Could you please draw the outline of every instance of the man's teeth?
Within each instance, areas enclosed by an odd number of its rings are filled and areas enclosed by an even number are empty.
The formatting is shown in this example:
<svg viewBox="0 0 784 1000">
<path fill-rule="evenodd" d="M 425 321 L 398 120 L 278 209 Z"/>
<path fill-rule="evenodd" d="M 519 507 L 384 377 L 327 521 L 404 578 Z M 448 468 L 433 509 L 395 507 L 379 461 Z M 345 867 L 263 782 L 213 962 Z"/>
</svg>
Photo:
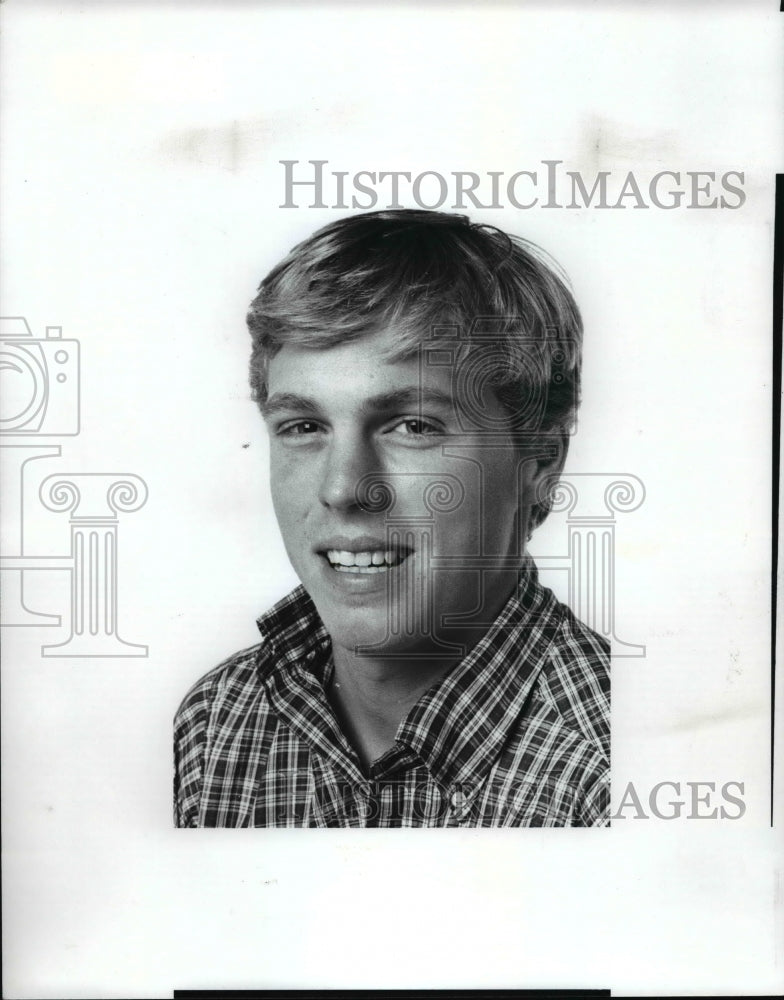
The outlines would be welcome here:
<svg viewBox="0 0 784 1000">
<path fill-rule="evenodd" d="M 386 572 L 391 566 L 398 565 L 405 557 L 400 553 L 390 550 L 379 550 L 360 552 L 351 552 L 339 550 L 327 550 L 326 556 L 333 568 L 339 571 L 346 571 L 370 573 Z"/>
</svg>

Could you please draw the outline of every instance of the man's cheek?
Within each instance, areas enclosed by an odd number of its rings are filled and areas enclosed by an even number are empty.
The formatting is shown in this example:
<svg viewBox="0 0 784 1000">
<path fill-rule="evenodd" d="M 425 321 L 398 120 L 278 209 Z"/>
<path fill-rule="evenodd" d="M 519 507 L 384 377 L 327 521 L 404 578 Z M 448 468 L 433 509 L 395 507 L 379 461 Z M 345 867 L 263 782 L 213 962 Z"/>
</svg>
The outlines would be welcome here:
<svg viewBox="0 0 784 1000">
<path fill-rule="evenodd" d="M 280 531 L 291 558 L 296 554 L 292 551 L 302 544 L 301 524 L 305 519 L 310 505 L 307 490 L 302 480 L 302 473 L 292 461 L 272 461 L 270 482 L 272 503 Z"/>
<path fill-rule="evenodd" d="M 313 470 L 306 457 L 281 450 L 272 452 L 270 466 L 270 481 L 273 500 L 277 506 L 278 502 L 283 506 L 298 502 L 305 502 L 310 494 L 313 477 Z"/>
<path fill-rule="evenodd" d="M 443 554 L 453 557 L 468 557 L 481 555 L 480 536 L 481 532 L 480 511 L 472 496 L 467 491 L 458 507 L 452 511 L 438 515 L 434 519 L 432 526 L 433 551 L 435 555 Z"/>
</svg>

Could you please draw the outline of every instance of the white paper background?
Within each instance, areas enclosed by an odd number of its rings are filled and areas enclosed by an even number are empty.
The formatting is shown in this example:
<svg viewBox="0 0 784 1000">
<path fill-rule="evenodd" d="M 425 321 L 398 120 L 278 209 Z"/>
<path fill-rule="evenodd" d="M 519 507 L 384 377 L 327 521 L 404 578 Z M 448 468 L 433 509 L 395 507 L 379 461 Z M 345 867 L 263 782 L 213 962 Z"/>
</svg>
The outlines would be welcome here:
<svg viewBox="0 0 784 1000">
<path fill-rule="evenodd" d="M 37 337 L 51 324 L 82 343 L 82 433 L 31 472 L 27 513 L 43 554 L 68 552 L 67 516 L 35 511 L 36 483 L 52 472 L 111 471 L 140 474 L 151 490 L 145 508 L 120 520 L 119 634 L 151 648 L 143 659 L 43 659 L 40 645 L 65 638 L 59 629 L 5 628 L 3 667 L 4 990 L 7 997 L 167 996 L 176 987 L 474 987 L 607 986 L 626 994 L 780 992 L 782 985 L 780 854 L 769 826 L 770 365 L 773 175 L 781 167 L 781 22 L 773 3 L 429 6 L 317 5 L 52 5 L 10 1 L 3 9 L 3 315 L 25 315 Z M 171 716 L 189 684 L 230 652 L 256 641 L 255 617 L 295 583 L 276 532 L 266 484 L 266 447 L 260 420 L 247 398 L 245 309 L 263 273 L 294 243 L 341 212 L 282 208 L 284 159 L 327 159 L 332 170 L 539 170 L 543 158 L 562 159 L 566 169 L 649 177 L 658 170 L 744 170 L 747 200 L 741 211 L 488 211 L 469 214 L 540 242 L 570 271 L 586 323 L 585 401 L 568 466 L 572 472 L 629 472 L 644 481 L 648 497 L 638 512 L 618 518 L 618 635 L 647 646 L 647 658 L 616 661 L 613 677 L 613 778 L 616 797 L 630 779 L 644 791 L 661 780 L 745 781 L 746 814 L 738 821 L 618 821 L 610 831 L 175 831 L 170 827 Z M 67 573 L 41 573 L 29 588 L 33 608 L 68 616 Z M 535 553 L 562 551 L 564 523 L 555 518 L 536 536 Z"/>
</svg>

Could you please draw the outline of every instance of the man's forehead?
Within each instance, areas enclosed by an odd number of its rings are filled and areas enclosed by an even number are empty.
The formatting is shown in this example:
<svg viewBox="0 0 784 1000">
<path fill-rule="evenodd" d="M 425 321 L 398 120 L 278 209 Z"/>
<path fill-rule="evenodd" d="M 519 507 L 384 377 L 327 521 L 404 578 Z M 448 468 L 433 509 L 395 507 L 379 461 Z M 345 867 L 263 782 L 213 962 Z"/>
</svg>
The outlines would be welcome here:
<svg viewBox="0 0 784 1000">
<path fill-rule="evenodd" d="M 420 371 L 425 379 L 432 381 L 442 375 L 451 376 L 454 370 L 483 355 L 497 357 L 500 348 L 506 354 L 498 337 L 491 341 L 487 338 L 471 339 L 460 334 L 455 327 L 436 327 L 423 332 L 409 328 L 403 324 L 389 326 L 352 338 L 320 338 L 315 344 L 289 343 L 282 344 L 271 357 L 268 370 L 271 376 L 273 371 L 289 373 L 329 367 L 345 367 L 346 372 L 356 370 L 358 366 L 369 364 L 388 373 L 392 371 Z"/>
<path fill-rule="evenodd" d="M 267 400 L 263 408 L 265 417 L 284 409 L 313 412 L 317 410 L 369 414 L 397 408 L 415 413 L 427 409 L 450 410 L 468 430 L 491 419 L 493 432 L 500 429 L 499 422 L 506 417 L 496 391 L 499 373 L 507 377 L 511 366 L 505 352 L 499 352 L 497 345 L 436 337 L 411 343 L 411 333 L 407 330 L 411 347 L 405 352 L 400 349 L 406 341 L 399 330 L 393 327 L 329 346 L 284 345 L 271 359 L 267 375 Z"/>
<path fill-rule="evenodd" d="M 444 365 L 432 366 L 427 364 L 428 352 L 424 344 L 406 344 L 394 330 L 385 330 L 362 337 L 326 346 L 283 345 L 270 360 L 268 370 L 268 387 L 271 394 L 281 387 L 288 389 L 295 383 L 300 385 L 304 382 L 331 384 L 330 379 L 338 378 L 343 391 L 355 390 L 360 393 L 374 393 L 412 385 L 449 385 L 452 373 Z"/>
</svg>

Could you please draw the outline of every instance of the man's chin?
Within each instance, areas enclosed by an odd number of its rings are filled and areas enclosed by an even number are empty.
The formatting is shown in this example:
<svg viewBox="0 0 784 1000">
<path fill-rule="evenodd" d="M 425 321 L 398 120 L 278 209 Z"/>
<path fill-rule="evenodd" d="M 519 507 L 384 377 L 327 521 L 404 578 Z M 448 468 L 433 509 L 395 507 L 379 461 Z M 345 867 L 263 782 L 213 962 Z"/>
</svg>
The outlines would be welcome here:
<svg viewBox="0 0 784 1000">
<path fill-rule="evenodd" d="M 434 617 L 433 595 L 414 583 L 410 601 L 401 601 L 400 586 L 392 587 L 395 581 L 387 579 L 385 574 L 372 575 L 344 574 L 322 568 L 321 573 L 311 573 L 304 583 L 333 642 L 333 646 L 369 657 L 377 655 L 381 658 L 421 658 L 429 654 L 443 655 L 444 649 L 428 632 L 423 622 Z M 454 654 L 455 647 L 447 647 Z"/>
<path fill-rule="evenodd" d="M 396 645 L 395 637 L 391 635 L 388 618 L 383 609 L 373 609 L 374 613 L 369 613 L 370 609 L 364 608 L 351 609 L 354 612 L 329 608 L 320 613 L 325 626 L 332 640 L 333 646 L 354 653 L 365 652 L 372 656 L 371 650 L 376 650 L 380 653 L 393 650 Z"/>
<path fill-rule="evenodd" d="M 420 648 L 427 639 L 414 631 L 411 635 L 396 634 L 386 606 L 374 607 L 363 606 L 351 608 L 333 606 L 322 602 L 316 602 L 319 614 L 332 640 L 333 648 L 339 648 L 353 655 L 386 658 L 404 657 Z"/>
</svg>

